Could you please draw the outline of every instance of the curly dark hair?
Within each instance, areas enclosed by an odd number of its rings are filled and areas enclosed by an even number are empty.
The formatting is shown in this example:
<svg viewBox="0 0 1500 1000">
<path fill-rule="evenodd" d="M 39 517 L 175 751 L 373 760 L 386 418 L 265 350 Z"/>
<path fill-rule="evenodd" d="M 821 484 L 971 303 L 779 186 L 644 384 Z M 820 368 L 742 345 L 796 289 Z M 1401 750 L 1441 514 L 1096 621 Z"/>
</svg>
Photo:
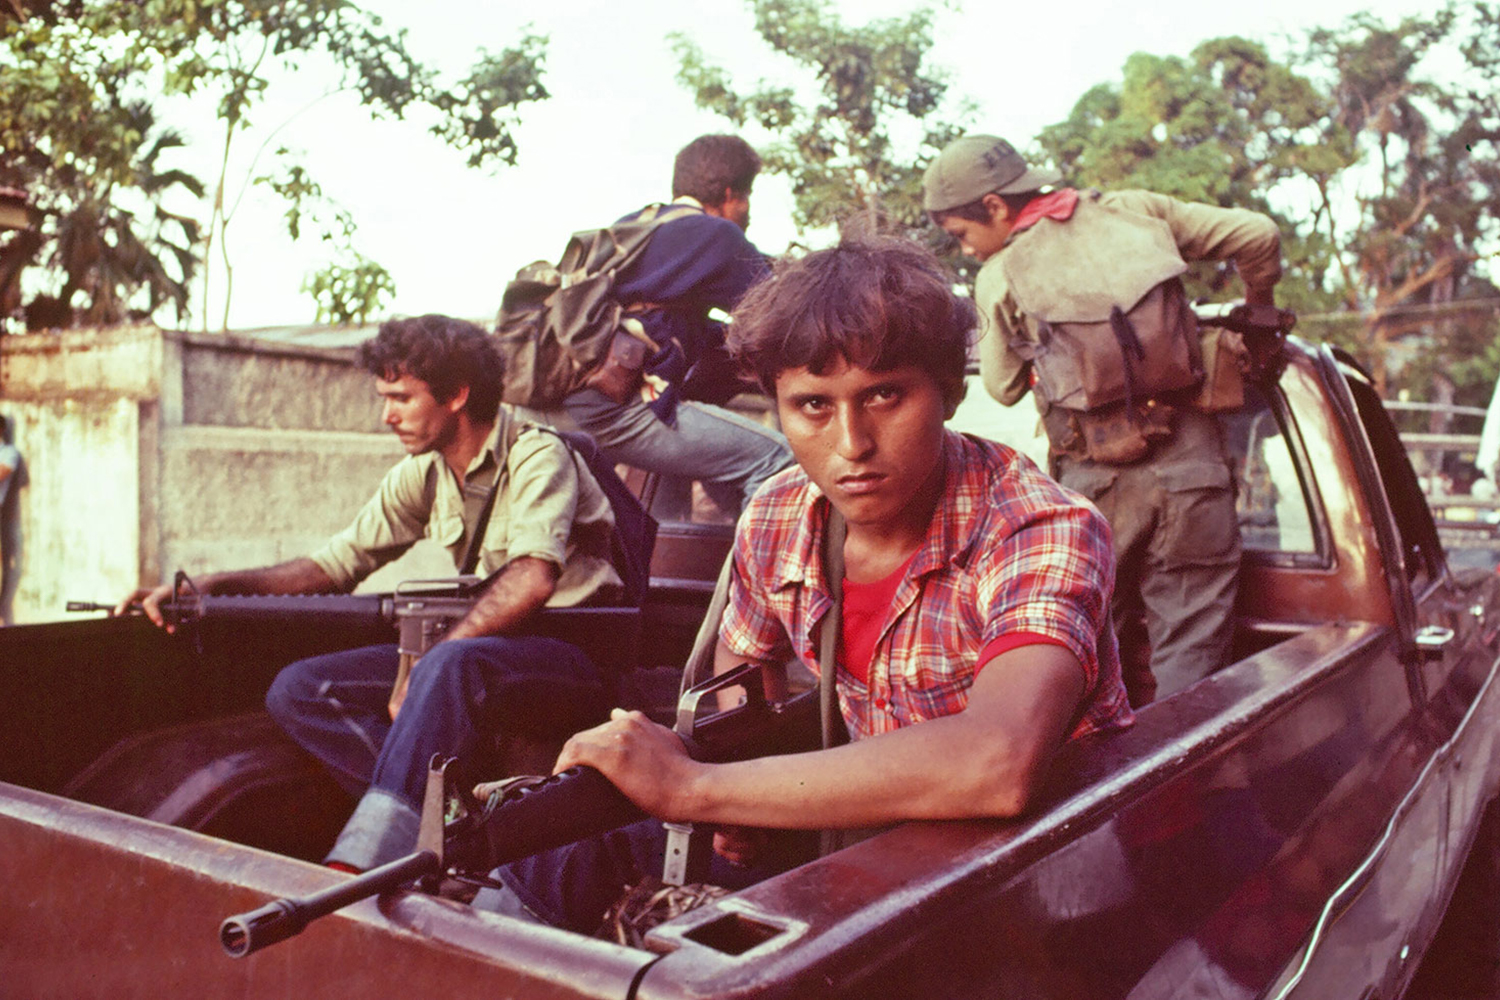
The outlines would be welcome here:
<svg viewBox="0 0 1500 1000">
<path fill-rule="evenodd" d="M 752 288 L 735 308 L 727 339 L 729 352 L 742 369 L 774 397 L 776 379 L 783 371 L 804 367 L 818 375 L 826 374 L 840 357 L 848 364 L 879 372 L 914 364 L 938 383 L 950 415 L 963 398 L 970 336 L 978 317 L 971 301 L 956 294 L 953 275 L 925 248 L 911 240 L 876 236 L 845 236 L 837 246 L 777 262 L 771 277 Z"/>
<path fill-rule="evenodd" d="M 723 203 L 726 189 L 738 195 L 748 195 L 761 168 L 761 158 L 747 142 L 738 136 L 725 134 L 709 134 L 697 138 L 680 150 L 675 159 L 672 187 L 673 197 L 689 195 L 706 206 L 714 206 Z"/>
<path fill-rule="evenodd" d="M 451 401 L 461 388 L 468 387 L 469 393 L 464 409 L 474 421 L 492 421 L 501 402 L 503 363 L 495 340 L 475 324 L 439 314 L 427 315 L 389 320 L 381 325 L 376 337 L 361 344 L 358 349 L 358 362 L 375 376 L 390 381 L 406 375 L 421 379 L 439 402 Z"/>
</svg>

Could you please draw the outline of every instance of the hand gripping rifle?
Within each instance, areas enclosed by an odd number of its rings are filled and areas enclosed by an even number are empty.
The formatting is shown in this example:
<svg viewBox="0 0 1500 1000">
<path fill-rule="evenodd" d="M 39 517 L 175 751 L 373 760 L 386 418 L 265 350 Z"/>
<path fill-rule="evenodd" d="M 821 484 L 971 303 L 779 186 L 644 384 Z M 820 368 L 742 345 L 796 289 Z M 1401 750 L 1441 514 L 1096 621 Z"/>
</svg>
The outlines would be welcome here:
<svg viewBox="0 0 1500 1000">
<path fill-rule="evenodd" d="M 429 770 L 416 852 L 307 897 L 278 899 L 255 910 L 226 918 L 219 928 L 220 943 L 231 957 L 240 957 L 300 933 L 310 922 L 357 901 L 415 883 L 430 890 L 445 876 L 471 885 L 496 886 L 483 873 L 512 861 L 596 835 L 645 817 L 601 772 L 580 765 L 545 778 L 516 783 L 480 804 L 448 774 L 451 760 L 435 757 Z M 767 700 L 763 666 L 747 663 L 689 688 L 679 701 L 676 731 L 694 760 L 721 762 L 813 749 L 817 744 L 817 691 L 805 692 L 778 703 Z M 691 867 L 689 855 L 706 856 L 708 838 L 694 835 L 691 845 L 669 836 L 667 865 L 686 872 Z M 710 693 L 740 685 L 747 692 L 740 705 L 698 718 L 698 707 Z M 450 800 L 458 802 L 457 818 L 446 819 Z"/>
<path fill-rule="evenodd" d="M 1266 304 L 1225 303 L 1195 305 L 1193 309 L 1200 326 L 1220 328 L 1239 335 L 1243 340 L 1246 356 L 1247 375 L 1258 382 L 1275 382 L 1286 362 L 1284 347 L 1286 337 L 1296 325 L 1297 317 L 1293 311 Z"/>
</svg>

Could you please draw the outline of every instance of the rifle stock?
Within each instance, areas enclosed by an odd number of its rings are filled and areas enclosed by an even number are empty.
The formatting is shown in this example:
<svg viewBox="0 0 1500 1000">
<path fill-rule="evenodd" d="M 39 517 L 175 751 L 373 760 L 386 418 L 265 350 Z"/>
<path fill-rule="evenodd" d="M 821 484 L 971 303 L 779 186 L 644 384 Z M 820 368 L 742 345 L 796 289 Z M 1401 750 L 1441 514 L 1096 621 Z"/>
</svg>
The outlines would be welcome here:
<svg viewBox="0 0 1500 1000">
<path fill-rule="evenodd" d="M 536 782 L 515 787 L 493 798 L 487 805 L 482 826 L 486 850 L 476 865 L 486 870 L 611 830 L 647 816 L 602 774 L 590 767 L 576 766 Z M 680 720 L 676 730 L 692 758 L 713 764 L 813 749 L 818 745 L 818 705 L 815 691 L 806 692 L 779 703 L 768 701 L 758 689 L 746 684 L 747 699 L 737 707 L 719 711 L 686 725 Z M 690 689 L 681 697 L 684 708 L 719 688 L 736 686 L 761 673 L 759 665 L 745 664 Z"/>
</svg>

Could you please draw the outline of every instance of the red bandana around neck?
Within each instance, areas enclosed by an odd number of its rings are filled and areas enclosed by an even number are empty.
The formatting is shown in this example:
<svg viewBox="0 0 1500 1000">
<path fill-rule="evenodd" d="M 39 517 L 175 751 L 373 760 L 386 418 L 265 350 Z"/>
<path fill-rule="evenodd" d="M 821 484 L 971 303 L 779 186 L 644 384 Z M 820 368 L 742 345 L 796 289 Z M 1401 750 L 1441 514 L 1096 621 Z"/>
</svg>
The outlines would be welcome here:
<svg viewBox="0 0 1500 1000">
<path fill-rule="evenodd" d="M 1072 188 L 1067 188 L 1038 196 L 1030 201 L 1017 216 L 1012 232 L 1018 232 L 1027 228 L 1044 218 L 1049 218 L 1059 221 L 1065 221 L 1071 217 L 1078 202 L 1079 194 L 1077 190 Z"/>
</svg>

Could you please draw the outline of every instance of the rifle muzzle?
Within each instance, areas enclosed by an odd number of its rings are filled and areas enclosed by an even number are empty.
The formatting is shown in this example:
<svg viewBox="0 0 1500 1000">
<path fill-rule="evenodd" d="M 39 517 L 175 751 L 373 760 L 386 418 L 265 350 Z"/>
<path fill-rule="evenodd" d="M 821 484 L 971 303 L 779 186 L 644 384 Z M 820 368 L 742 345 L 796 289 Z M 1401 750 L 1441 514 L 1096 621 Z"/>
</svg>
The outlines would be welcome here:
<svg viewBox="0 0 1500 1000">
<path fill-rule="evenodd" d="M 238 958 L 296 935 L 307 926 L 309 919 L 297 899 L 277 899 L 255 910 L 228 917 L 221 924 L 219 931 L 220 944 L 229 956 Z"/>
</svg>

